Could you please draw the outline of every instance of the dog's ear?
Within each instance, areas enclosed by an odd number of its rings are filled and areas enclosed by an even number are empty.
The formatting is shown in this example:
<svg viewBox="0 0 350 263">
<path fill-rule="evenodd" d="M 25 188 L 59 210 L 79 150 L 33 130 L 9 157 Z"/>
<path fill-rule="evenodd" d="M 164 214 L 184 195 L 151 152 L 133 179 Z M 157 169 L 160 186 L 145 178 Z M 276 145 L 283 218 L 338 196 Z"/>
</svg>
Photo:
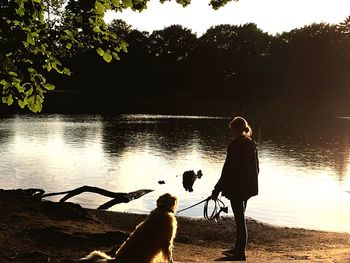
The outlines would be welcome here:
<svg viewBox="0 0 350 263">
<path fill-rule="evenodd" d="M 172 198 L 173 210 L 176 210 L 178 206 L 178 198 L 177 197 L 172 195 L 171 198 Z"/>
</svg>

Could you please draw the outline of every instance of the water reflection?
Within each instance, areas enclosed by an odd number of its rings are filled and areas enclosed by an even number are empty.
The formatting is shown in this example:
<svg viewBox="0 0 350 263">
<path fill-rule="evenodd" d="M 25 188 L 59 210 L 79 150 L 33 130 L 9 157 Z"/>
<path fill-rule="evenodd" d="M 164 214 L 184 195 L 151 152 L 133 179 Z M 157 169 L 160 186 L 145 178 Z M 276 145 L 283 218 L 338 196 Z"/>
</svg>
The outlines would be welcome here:
<svg viewBox="0 0 350 263">
<path fill-rule="evenodd" d="M 133 119 L 128 116 L 122 116 L 119 118 L 113 118 L 105 119 L 104 133 L 103 134 L 105 151 L 112 154 L 119 154 L 125 147 L 138 148 L 145 146 L 166 158 L 171 158 L 172 155 L 182 154 L 182 152 L 191 150 L 191 148 L 200 148 L 211 153 L 210 157 L 220 156 L 225 151 L 226 139 L 226 130 L 221 129 L 221 122 L 226 128 L 227 124 L 226 118 L 220 118 L 210 119 L 206 118 L 182 119 L 171 118 L 149 119 L 136 116 Z"/>
<path fill-rule="evenodd" d="M 330 168 L 335 171 L 339 181 L 343 181 L 348 174 L 348 169 L 350 150 L 350 121 L 333 117 L 332 119 L 316 120 L 306 120 L 302 119 L 292 120 L 288 120 L 288 124 L 282 122 L 277 120 L 269 123 L 265 123 L 259 128 L 263 131 L 261 141 L 263 149 L 268 150 L 282 160 L 286 159 L 297 164 L 301 167 L 305 167 L 309 169 Z"/>
<path fill-rule="evenodd" d="M 228 138 L 228 118 L 219 118 L 180 116 L 126 115 L 116 116 L 97 116 L 87 115 L 73 116 L 51 115 L 17 116 L 1 119 L 0 128 L 0 159 L 0 183 L 3 188 L 39 187 L 51 192 L 71 189 L 83 185 L 92 185 L 115 191 L 129 192 L 143 188 L 149 188 L 155 191 L 132 203 L 115 206 L 113 210 L 137 212 L 147 212 L 153 208 L 158 195 L 168 191 L 180 195 L 180 208 L 196 203 L 209 195 L 220 174 L 225 155 Z M 350 219 L 350 172 L 350 121 L 346 119 L 307 120 L 299 118 L 284 120 L 259 117 L 251 120 L 258 146 L 261 165 L 259 197 L 251 199 L 248 206 L 248 215 L 262 221 L 282 225 L 305 227 L 350 232 L 350 227 L 347 223 Z M 201 170 L 204 175 L 196 184 L 195 191 L 191 193 L 185 191 L 182 187 L 182 173 L 187 170 Z M 96 207 L 108 199 L 91 194 L 84 194 L 72 199 L 87 207 Z M 202 206 L 187 211 L 184 215 L 202 216 Z M 165 180 L 164 186 L 157 183 L 161 180 Z"/>
</svg>

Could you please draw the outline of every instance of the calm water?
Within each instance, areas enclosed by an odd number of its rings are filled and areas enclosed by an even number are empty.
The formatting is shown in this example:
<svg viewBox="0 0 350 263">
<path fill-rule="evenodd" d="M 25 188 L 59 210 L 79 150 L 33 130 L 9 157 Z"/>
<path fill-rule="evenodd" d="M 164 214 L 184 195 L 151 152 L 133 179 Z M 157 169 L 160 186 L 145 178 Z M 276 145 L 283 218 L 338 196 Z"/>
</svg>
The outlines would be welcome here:
<svg viewBox="0 0 350 263">
<path fill-rule="evenodd" d="M 126 115 L 111 117 L 88 115 L 71 116 L 55 115 L 41 115 L 37 116 L 15 116 L 0 119 L 0 189 L 39 187 L 49 192 L 68 190 L 84 185 L 96 186 L 119 192 L 127 192 L 145 188 L 156 191 L 130 203 L 114 206 L 111 210 L 147 213 L 154 208 L 156 197 L 165 192 L 171 192 L 180 196 L 180 209 L 199 201 L 210 195 L 212 188 L 219 177 L 225 157 L 228 134 L 227 126 L 229 119 L 223 118 L 180 116 Z M 264 117 L 251 120 L 258 146 L 261 167 L 260 180 L 260 194 L 248 202 L 247 215 L 263 222 L 285 226 L 294 226 L 307 228 L 350 232 L 350 120 L 346 118 L 335 118 L 319 121 L 294 119 L 281 121 Z M 204 176 L 194 184 L 194 193 L 186 192 L 182 187 L 182 172 L 192 169 L 196 171 L 202 169 Z M 87 193 L 71 199 L 86 207 L 94 208 L 109 199 L 93 194 Z M 203 207 L 199 206 L 182 214 L 189 216 L 201 216 Z M 158 180 L 165 180 L 165 185 L 159 185 Z"/>
</svg>

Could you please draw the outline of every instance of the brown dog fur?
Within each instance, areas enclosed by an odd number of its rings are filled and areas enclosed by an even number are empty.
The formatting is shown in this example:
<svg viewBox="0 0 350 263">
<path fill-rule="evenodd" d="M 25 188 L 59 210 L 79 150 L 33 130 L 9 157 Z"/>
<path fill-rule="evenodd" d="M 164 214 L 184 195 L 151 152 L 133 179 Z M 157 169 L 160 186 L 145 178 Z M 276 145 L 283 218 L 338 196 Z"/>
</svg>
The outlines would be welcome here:
<svg viewBox="0 0 350 263">
<path fill-rule="evenodd" d="M 94 251 L 87 256 L 81 259 L 82 260 L 90 262 L 107 262 L 130 263 L 159 263 L 172 262 L 172 255 L 173 241 L 175 237 L 177 228 L 177 222 L 175 216 L 175 212 L 177 208 L 178 198 L 167 193 L 159 197 L 157 201 L 157 206 L 144 221 L 140 223 L 116 252 L 115 256 L 113 258 L 99 251 Z"/>
</svg>

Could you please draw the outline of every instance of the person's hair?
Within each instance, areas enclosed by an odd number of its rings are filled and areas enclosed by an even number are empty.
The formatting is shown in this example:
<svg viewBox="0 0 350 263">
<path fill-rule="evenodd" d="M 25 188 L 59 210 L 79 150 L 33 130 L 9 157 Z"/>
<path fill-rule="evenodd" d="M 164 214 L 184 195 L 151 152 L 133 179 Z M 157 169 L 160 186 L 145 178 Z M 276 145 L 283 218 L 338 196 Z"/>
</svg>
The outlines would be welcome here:
<svg viewBox="0 0 350 263">
<path fill-rule="evenodd" d="M 245 137 L 250 138 L 251 138 L 252 134 L 252 130 L 250 126 L 246 120 L 242 117 L 237 116 L 229 123 L 229 127 L 232 128 L 233 126 L 237 132 Z"/>
</svg>

